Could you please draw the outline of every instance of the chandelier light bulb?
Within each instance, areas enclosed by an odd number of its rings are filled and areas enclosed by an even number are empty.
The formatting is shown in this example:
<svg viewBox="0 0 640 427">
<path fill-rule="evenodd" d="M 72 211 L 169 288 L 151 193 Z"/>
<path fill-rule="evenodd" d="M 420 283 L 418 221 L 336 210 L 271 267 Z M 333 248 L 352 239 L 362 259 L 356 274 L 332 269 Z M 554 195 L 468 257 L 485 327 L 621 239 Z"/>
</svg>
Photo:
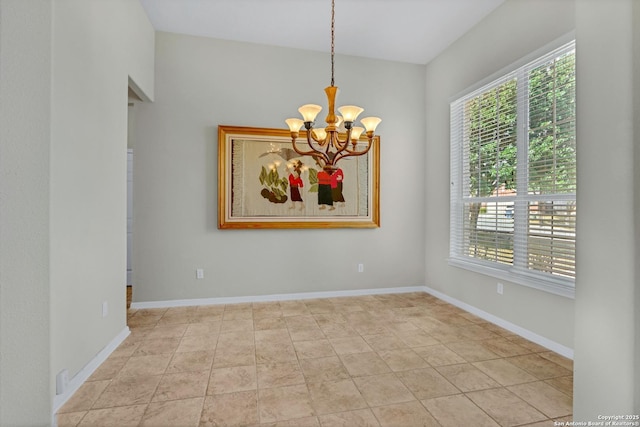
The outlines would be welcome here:
<svg viewBox="0 0 640 427">
<path fill-rule="evenodd" d="M 360 127 L 353 127 L 351 130 L 351 134 L 350 136 L 352 141 L 358 141 L 361 135 L 365 130 L 364 128 Z"/>
<path fill-rule="evenodd" d="M 304 121 L 300 119 L 296 118 L 289 118 L 285 120 L 285 121 L 289 128 L 292 133 L 298 133 L 301 127 L 304 125 Z"/>
<path fill-rule="evenodd" d="M 323 128 L 314 128 L 312 131 L 314 135 L 316 140 L 320 142 L 325 140 L 327 135 L 326 130 Z"/>
<path fill-rule="evenodd" d="M 360 107 L 351 105 L 346 106 L 338 107 L 338 111 L 342 114 L 344 122 L 349 122 L 353 123 L 357 119 L 358 115 L 362 113 L 364 109 Z"/>
<path fill-rule="evenodd" d="M 303 118 L 304 122 L 313 122 L 322 109 L 322 107 L 318 105 L 312 104 L 307 104 L 302 106 L 298 110 Z"/>
<path fill-rule="evenodd" d="M 293 149 L 299 156 L 311 156 L 324 171 L 331 175 L 339 169 L 336 165 L 341 159 L 366 155 L 374 144 L 380 140 L 373 134 L 381 119 L 376 117 L 368 117 L 360 120 L 365 128 L 353 126 L 357 118 L 365 109 L 352 105 L 347 105 L 337 108 L 340 115 L 335 114 L 335 104 L 338 88 L 334 83 L 334 73 L 335 51 L 334 46 L 335 24 L 335 0 L 331 0 L 331 83 L 324 90 L 327 97 L 328 107 L 328 113 L 326 117 L 327 127 L 313 127 L 316 118 L 323 108 L 315 104 L 306 104 L 298 109 L 303 120 L 290 118 L 285 120 L 291 132 L 291 141 Z M 299 145 L 296 141 L 303 126 L 306 130 L 305 134 L 306 146 Z M 359 140 L 366 131 L 366 139 Z"/>
<path fill-rule="evenodd" d="M 361 118 L 361 122 L 365 128 L 367 132 L 375 132 L 375 130 L 378 125 L 382 120 L 380 118 L 376 117 L 367 117 L 362 119 Z"/>
</svg>

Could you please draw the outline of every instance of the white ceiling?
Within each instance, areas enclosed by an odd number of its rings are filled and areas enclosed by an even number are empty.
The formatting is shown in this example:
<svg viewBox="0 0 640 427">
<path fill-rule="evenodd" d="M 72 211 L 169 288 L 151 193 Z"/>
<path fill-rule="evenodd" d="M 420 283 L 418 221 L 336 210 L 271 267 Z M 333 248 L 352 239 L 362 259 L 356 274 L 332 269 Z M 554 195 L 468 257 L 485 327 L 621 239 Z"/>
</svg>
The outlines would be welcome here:
<svg viewBox="0 0 640 427">
<path fill-rule="evenodd" d="M 426 64 L 505 0 L 335 0 L 335 53 L 421 64 Z M 330 52 L 330 32 L 331 0 L 140 0 L 155 30 L 192 35 L 326 52 Z"/>
</svg>

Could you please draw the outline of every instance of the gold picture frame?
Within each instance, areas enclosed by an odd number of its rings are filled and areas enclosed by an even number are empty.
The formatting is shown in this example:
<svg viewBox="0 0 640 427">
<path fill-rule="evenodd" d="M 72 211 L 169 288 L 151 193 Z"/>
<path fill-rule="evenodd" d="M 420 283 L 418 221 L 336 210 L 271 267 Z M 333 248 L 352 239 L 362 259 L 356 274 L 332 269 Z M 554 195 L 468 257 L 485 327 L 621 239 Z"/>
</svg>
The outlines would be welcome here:
<svg viewBox="0 0 640 427">
<path fill-rule="evenodd" d="M 220 125 L 218 129 L 218 229 L 283 228 L 380 228 L 379 187 L 379 157 L 380 141 L 379 136 L 375 136 L 370 151 L 365 155 L 342 159 L 338 166 L 341 170 L 331 177 L 331 200 L 319 195 L 318 173 L 322 171 L 311 156 L 301 156 L 292 149 L 290 130 L 283 129 L 243 127 Z M 300 131 L 299 141 L 306 141 L 306 131 Z M 364 145 L 367 139 L 361 138 Z"/>
</svg>

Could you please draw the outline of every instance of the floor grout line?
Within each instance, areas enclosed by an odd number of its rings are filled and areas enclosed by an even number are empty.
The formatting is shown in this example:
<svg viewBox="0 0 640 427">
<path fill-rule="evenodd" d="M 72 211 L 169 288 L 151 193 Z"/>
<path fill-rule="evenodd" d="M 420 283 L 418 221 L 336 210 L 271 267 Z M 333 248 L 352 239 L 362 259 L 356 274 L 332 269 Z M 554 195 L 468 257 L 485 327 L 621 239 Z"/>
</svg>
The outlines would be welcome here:
<svg viewBox="0 0 640 427">
<path fill-rule="evenodd" d="M 109 387 L 127 376 L 141 378 L 130 370 L 138 364 L 149 372 L 162 372 L 152 390 L 146 390 L 139 422 L 157 415 L 157 409 L 173 406 L 186 408 L 192 399 L 203 399 L 199 411 L 188 414 L 194 426 L 231 423 L 243 417 L 249 426 L 270 425 L 272 417 L 279 421 L 302 419 L 310 412 L 318 427 L 330 422 L 331 416 L 352 417 L 347 394 L 336 412 L 324 413 L 331 396 L 320 395 L 313 384 L 320 385 L 318 373 L 313 373 L 323 357 L 313 357 L 313 343 L 319 343 L 317 352 L 328 345 L 332 352 L 337 372 L 323 372 L 323 378 L 334 378 L 325 382 L 339 384 L 349 380 L 370 414 L 382 427 L 389 422 L 389 413 L 400 408 L 421 408 L 423 412 L 445 426 L 465 413 L 451 409 L 459 406 L 463 397 L 490 420 L 500 425 L 514 415 L 500 412 L 499 402 L 473 400 L 470 396 L 492 396 L 488 392 L 504 390 L 550 421 L 557 419 L 546 415 L 567 412 L 559 418 L 570 418 L 571 400 L 569 382 L 572 378 L 571 361 L 447 303 L 421 293 L 404 293 L 290 301 L 230 304 L 214 306 L 175 307 L 162 309 L 129 309 L 128 320 L 132 334 L 121 345 L 107 361 L 118 359 L 108 384 L 89 404 L 83 404 L 84 393 L 89 393 L 89 387 L 78 390 L 58 413 L 60 427 L 84 426 L 89 419 L 107 413 L 115 416 L 130 407 L 122 404 L 98 409 L 95 405 L 104 398 Z M 221 392 L 212 388 L 214 371 L 239 366 L 240 361 L 253 367 L 254 386 L 250 390 Z M 203 395 L 184 397 L 197 393 L 192 389 L 166 389 L 169 379 L 178 381 L 178 374 L 192 365 L 178 365 L 197 356 L 206 355 L 207 368 L 200 372 L 207 377 Z M 505 385 L 474 364 L 502 360 L 533 378 Z M 407 383 L 409 373 L 417 375 L 429 368 L 454 389 L 444 392 L 435 382 L 433 392 L 426 392 Z M 375 384 L 386 377 L 401 393 L 387 401 L 374 397 L 361 386 Z M 254 395 L 253 409 L 230 414 L 215 406 L 219 401 L 235 404 L 248 395 Z M 263 400 L 278 393 L 284 388 L 303 386 L 307 395 L 297 396 L 294 403 Z M 293 378 L 275 379 L 275 383 L 265 382 L 270 370 L 288 365 L 292 366 Z M 533 393 L 542 389 L 563 397 L 559 403 L 534 394 L 525 399 L 520 394 Z M 449 350 L 450 355 L 433 353 L 442 359 L 429 361 L 430 347 L 435 353 L 438 348 Z M 252 360 L 233 351 L 252 348 Z M 214 335 L 216 344 L 208 350 L 205 337 Z M 365 364 L 361 370 L 345 365 L 355 361 Z M 420 416 L 410 411 L 398 413 L 396 417 Z M 274 348 L 274 340 L 280 335 L 287 338 Z M 295 346 L 299 342 L 309 343 L 307 356 L 303 358 L 305 345 Z M 528 385 L 515 394 L 508 387 Z M 165 394 L 161 400 L 154 401 L 162 386 Z M 366 353 L 376 357 L 365 358 L 350 355 Z M 68 411 L 74 408 L 89 408 L 78 413 Z M 177 338 L 177 345 L 161 345 Z M 166 358 L 166 365 L 153 366 Z M 414 345 L 419 342 L 435 342 L 427 345 Z M 178 415 L 166 412 L 165 418 Z M 341 340 L 341 330 L 348 335 Z M 197 351 L 177 351 L 192 348 Z M 371 373 L 386 369 L 386 373 Z"/>
</svg>

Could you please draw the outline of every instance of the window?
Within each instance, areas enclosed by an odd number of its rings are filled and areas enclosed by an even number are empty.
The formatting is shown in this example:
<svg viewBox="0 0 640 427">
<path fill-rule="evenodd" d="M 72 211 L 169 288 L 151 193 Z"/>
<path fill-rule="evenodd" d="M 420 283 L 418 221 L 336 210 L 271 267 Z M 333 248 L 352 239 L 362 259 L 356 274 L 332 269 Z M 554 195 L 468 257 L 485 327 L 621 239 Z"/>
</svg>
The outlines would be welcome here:
<svg viewBox="0 0 640 427">
<path fill-rule="evenodd" d="M 566 296 L 574 295 L 576 220 L 576 142 L 575 119 L 575 43 L 571 42 L 455 100 L 451 105 L 451 229 L 450 262 L 454 265 Z"/>
</svg>

